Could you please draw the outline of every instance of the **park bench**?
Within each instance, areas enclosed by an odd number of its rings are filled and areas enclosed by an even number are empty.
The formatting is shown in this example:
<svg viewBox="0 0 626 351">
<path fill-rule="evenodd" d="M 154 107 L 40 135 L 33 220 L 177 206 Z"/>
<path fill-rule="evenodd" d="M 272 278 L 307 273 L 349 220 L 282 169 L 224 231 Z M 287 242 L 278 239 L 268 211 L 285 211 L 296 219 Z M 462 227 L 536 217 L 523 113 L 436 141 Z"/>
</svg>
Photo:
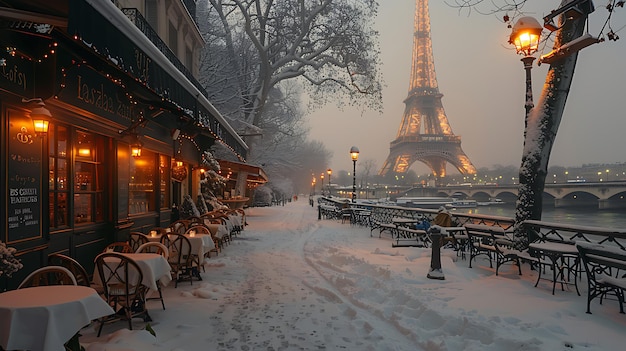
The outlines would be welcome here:
<svg viewBox="0 0 626 351">
<path fill-rule="evenodd" d="M 378 229 L 379 231 L 379 238 L 382 237 L 382 232 L 388 232 L 391 236 L 392 240 L 392 247 L 406 247 L 410 246 L 427 247 L 431 241 L 426 231 L 417 229 L 413 229 L 403 226 L 397 224 L 381 222 L 373 219 L 370 223 L 370 236 L 372 236 L 372 231 Z"/>
<path fill-rule="evenodd" d="M 581 259 L 584 265 L 587 276 L 588 287 L 587 302 L 587 313 L 591 314 L 590 309 L 590 304 L 592 300 L 598 297 L 600 298 L 600 304 L 607 295 L 614 295 L 618 300 L 620 309 L 620 313 L 624 313 L 623 305 L 624 301 L 624 293 L 626 290 L 626 251 L 616 246 L 610 246 L 579 241 L 576 244 Z"/>
<path fill-rule="evenodd" d="M 322 216 L 327 219 L 336 219 L 341 218 L 341 210 L 339 210 L 336 206 L 324 204 L 319 204 L 320 211 Z"/>
<path fill-rule="evenodd" d="M 391 230 L 393 242 L 392 243 L 392 247 L 404 247 L 408 246 L 427 247 L 431 241 L 430 238 L 425 230 L 417 229 L 413 229 L 405 227 L 399 225 L 395 225 Z"/>
<path fill-rule="evenodd" d="M 467 223 L 463 225 L 467 231 L 470 255 L 469 262 L 469 267 L 472 268 L 472 262 L 477 256 L 486 255 L 489 259 L 490 268 L 493 268 L 492 260 L 496 260 L 496 275 L 498 275 L 500 266 L 508 262 L 517 263 L 519 275 L 522 274 L 521 270 L 520 257 L 532 261 L 538 260 L 523 252 L 513 248 L 513 242 L 512 233 L 506 231 L 502 227 L 479 224 L 473 224 Z"/>
</svg>

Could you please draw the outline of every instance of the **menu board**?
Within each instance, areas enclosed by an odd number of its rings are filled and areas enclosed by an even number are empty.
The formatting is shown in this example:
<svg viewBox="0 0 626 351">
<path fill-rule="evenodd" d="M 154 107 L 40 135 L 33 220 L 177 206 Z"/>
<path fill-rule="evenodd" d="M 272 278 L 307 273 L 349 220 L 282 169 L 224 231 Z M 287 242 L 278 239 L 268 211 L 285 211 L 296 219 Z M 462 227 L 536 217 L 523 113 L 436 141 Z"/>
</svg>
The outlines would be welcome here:
<svg viewBox="0 0 626 351">
<path fill-rule="evenodd" d="M 8 121 L 9 125 L 8 161 L 7 174 L 8 191 L 7 204 L 7 241 L 11 242 L 40 237 L 42 225 L 41 213 L 42 199 L 41 195 L 42 153 L 42 138 L 35 136 L 32 120 L 23 113 L 15 111 L 7 111 L 9 115 Z"/>
</svg>

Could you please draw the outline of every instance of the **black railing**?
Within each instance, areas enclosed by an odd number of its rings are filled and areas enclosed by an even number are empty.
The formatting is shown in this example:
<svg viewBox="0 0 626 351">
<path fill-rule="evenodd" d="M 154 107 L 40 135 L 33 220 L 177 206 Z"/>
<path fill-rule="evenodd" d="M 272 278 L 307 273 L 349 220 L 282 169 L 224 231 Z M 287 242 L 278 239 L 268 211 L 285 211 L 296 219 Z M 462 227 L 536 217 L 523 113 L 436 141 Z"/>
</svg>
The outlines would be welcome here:
<svg viewBox="0 0 626 351">
<path fill-rule="evenodd" d="M 626 251 L 626 229 L 590 226 L 573 225 L 532 220 L 527 220 L 522 223 L 522 229 L 531 232 L 532 240 L 563 242 L 573 244 L 577 241 L 583 241 L 617 247 Z M 371 211 L 371 222 L 392 223 L 393 217 L 401 217 L 427 220 L 432 223 L 439 210 L 434 209 L 410 208 L 405 207 L 365 204 L 356 203 L 349 206 L 366 208 Z M 480 224 L 500 227 L 504 229 L 512 229 L 514 224 L 514 219 L 507 217 L 450 212 L 453 221 L 462 226 L 468 224 Z M 345 199 L 338 200 L 325 197 L 320 197 L 318 201 L 322 204 L 330 205 L 340 208 L 345 204 Z"/>
<path fill-rule="evenodd" d="M 178 58 L 163 41 L 143 16 L 137 8 L 122 8 L 121 10 L 126 16 L 164 55 L 180 72 L 184 74 L 187 79 L 208 99 L 208 95 L 206 91 L 196 79 L 191 72 Z"/>
</svg>

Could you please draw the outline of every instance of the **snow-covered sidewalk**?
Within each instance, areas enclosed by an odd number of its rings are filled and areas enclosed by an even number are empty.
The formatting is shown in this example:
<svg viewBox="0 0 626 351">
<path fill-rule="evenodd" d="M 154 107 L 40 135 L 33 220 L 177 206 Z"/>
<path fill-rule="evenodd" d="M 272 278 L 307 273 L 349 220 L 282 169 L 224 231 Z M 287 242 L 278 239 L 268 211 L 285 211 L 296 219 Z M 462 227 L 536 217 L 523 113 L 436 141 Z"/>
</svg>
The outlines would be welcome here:
<svg viewBox="0 0 626 351">
<path fill-rule="evenodd" d="M 392 248 L 390 238 L 370 237 L 370 229 L 333 220 L 317 220 L 317 210 L 303 200 L 276 207 L 252 208 L 246 209 L 248 226 L 221 254 L 206 261 L 203 281 L 185 282 L 164 289 L 166 310 L 162 310 L 159 301 L 148 301 L 155 337 L 142 330 L 145 324 L 139 320 L 134 324 L 139 331 L 128 331 L 126 322 L 107 324 L 100 338 L 96 338 L 93 327 L 82 329 L 80 341 L 89 350 L 461 350 L 620 350 L 626 341 L 626 315 L 619 314 L 618 302 L 609 299 L 600 306 L 596 299 L 591 306 L 592 314 L 586 314 L 586 282 L 580 284 L 582 297 L 574 291 L 557 291 L 553 297 L 550 283 L 542 281 L 535 289 L 536 274 L 526 265 L 522 266 L 523 276 L 518 276 L 516 267 L 507 264 L 501 268 L 499 276 L 484 262 L 479 261 L 472 269 L 451 250 L 442 250 L 442 264 L 445 280 L 428 279 L 430 248 Z"/>
</svg>

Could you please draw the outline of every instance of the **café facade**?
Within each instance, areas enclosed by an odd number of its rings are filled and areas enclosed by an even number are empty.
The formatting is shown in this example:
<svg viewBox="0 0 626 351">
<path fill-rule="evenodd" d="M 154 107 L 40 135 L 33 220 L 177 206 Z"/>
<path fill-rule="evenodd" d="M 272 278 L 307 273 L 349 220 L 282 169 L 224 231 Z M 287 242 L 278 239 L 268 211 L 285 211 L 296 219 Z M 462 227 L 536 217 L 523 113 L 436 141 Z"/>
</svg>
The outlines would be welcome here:
<svg viewBox="0 0 626 351">
<path fill-rule="evenodd" d="M 59 252 L 75 258 L 89 270 L 93 270 L 93 259 L 109 243 L 126 239 L 131 230 L 145 232 L 151 227 L 168 225 L 172 218 L 172 210 L 185 194 L 197 194 L 203 155 L 216 143 L 222 143 L 240 162 L 244 162 L 249 148 L 206 98 L 206 93 L 184 67 L 168 55 L 166 46 L 135 23 L 110 1 L 64 0 L 58 1 L 4 1 L 0 8 L 0 141 L 0 175 L 3 207 L 0 219 L 0 240 L 16 250 L 24 268 L 9 278 L 0 278 L 0 291 L 13 288 L 31 271 L 46 264 L 48 255 Z"/>
</svg>

